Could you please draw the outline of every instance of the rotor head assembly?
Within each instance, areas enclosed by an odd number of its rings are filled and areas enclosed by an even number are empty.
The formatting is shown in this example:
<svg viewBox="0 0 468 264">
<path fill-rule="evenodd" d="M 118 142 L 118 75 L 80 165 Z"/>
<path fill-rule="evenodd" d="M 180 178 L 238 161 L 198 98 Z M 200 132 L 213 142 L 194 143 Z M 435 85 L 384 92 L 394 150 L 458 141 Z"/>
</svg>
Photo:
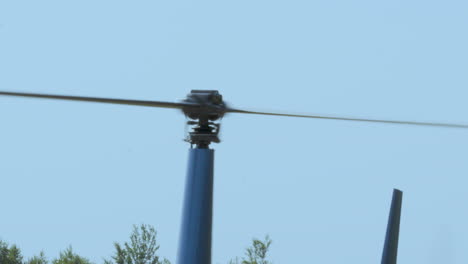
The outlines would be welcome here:
<svg viewBox="0 0 468 264">
<path fill-rule="evenodd" d="M 188 119 L 187 124 L 189 131 L 186 137 L 185 141 L 189 142 L 193 145 L 194 144 L 199 148 L 207 148 L 211 142 L 219 143 L 220 141 L 218 134 L 220 129 L 220 121 L 226 112 L 227 109 L 221 94 L 215 90 L 192 90 L 182 102 L 188 105 L 182 108 L 183 112 Z"/>
<path fill-rule="evenodd" d="M 224 102 L 221 94 L 216 90 L 192 90 L 182 102 L 187 104 L 187 106 L 183 107 L 182 110 L 187 117 L 191 119 L 207 119 L 213 121 L 217 120 L 223 117 L 226 111 L 226 106 Z"/>
</svg>

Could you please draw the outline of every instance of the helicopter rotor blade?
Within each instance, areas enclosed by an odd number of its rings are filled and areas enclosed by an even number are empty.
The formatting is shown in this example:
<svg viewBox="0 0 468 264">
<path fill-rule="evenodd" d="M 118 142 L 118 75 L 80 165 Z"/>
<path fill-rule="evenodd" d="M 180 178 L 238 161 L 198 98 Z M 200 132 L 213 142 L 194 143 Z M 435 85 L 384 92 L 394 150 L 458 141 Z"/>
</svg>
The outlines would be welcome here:
<svg viewBox="0 0 468 264">
<path fill-rule="evenodd" d="M 320 119 L 339 120 L 350 121 L 367 122 L 376 123 L 399 124 L 408 125 L 427 126 L 438 127 L 461 128 L 468 128 L 468 125 L 462 124 L 445 123 L 427 122 L 404 121 L 392 120 L 371 119 L 350 117 L 329 116 L 321 115 L 311 115 L 293 114 L 279 113 L 265 112 L 251 111 L 235 109 L 228 108 L 225 113 L 234 113 L 251 114 L 262 115 L 279 116 L 292 117 L 307 118 Z"/>
<path fill-rule="evenodd" d="M 181 109 L 192 107 L 198 107 L 201 105 L 185 102 L 177 102 L 179 103 L 157 101 L 137 100 L 106 98 L 93 97 L 73 96 L 46 94 L 30 93 L 16 92 L 0 91 L 0 95 L 33 98 L 37 98 L 61 100 L 91 102 L 112 104 L 140 106 L 166 108 Z M 349 117 L 330 116 L 320 115 L 308 115 L 294 114 L 280 113 L 264 112 L 243 110 L 230 108 L 226 108 L 224 113 L 237 113 L 262 115 L 279 116 L 321 119 L 338 120 L 353 121 L 379 123 L 398 124 L 410 125 L 457 128 L 468 128 L 468 125 L 464 124 L 443 123 L 429 122 L 420 122 L 408 121 L 390 120 L 372 119 Z"/>
<path fill-rule="evenodd" d="M 134 100 L 121 99 L 103 98 L 93 97 L 71 96 L 60 95 L 44 94 L 30 93 L 12 92 L 0 91 L 0 95 L 21 97 L 34 98 L 53 99 L 60 100 L 77 101 L 88 102 L 105 103 L 109 104 L 130 105 L 139 106 L 154 107 L 167 108 L 180 109 L 194 105 L 187 103 L 180 103 L 166 102 L 156 101 Z"/>
</svg>

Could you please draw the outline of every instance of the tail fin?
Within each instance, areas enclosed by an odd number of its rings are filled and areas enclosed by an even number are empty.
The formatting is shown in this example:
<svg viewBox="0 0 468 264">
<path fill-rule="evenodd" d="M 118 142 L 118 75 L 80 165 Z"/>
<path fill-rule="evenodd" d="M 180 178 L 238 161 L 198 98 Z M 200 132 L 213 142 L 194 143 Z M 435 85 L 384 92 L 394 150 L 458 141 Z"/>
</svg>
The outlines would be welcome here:
<svg viewBox="0 0 468 264">
<path fill-rule="evenodd" d="M 402 202 L 402 198 L 403 192 L 397 189 L 394 189 L 393 194 L 390 212 L 389 215 L 387 228 L 381 264 L 396 264 L 397 262 L 398 243 L 399 237 L 400 222 Z"/>
</svg>

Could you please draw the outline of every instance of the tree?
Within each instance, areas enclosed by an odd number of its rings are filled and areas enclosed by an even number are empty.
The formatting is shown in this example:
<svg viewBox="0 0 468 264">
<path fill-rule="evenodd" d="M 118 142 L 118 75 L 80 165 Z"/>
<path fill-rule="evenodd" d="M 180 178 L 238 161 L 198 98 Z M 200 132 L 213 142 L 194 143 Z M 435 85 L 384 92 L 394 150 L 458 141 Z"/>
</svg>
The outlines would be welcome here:
<svg viewBox="0 0 468 264">
<path fill-rule="evenodd" d="M 157 254 L 157 252 L 160 247 L 157 243 L 156 237 L 157 235 L 155 228 L 149 225 L 143 224 L 139 226 L 134 225 L 132 234 L 130 236 L 130 243 L 126 242 L 121 246 L 118 242 L 114 243 L 115 248 L 116 252 L 112 258 L 116 264 L 171 264 L 168 260 L 160 258 Z M 112 264 L 112 261 L 106 260 L 104 264 Z"/>
<path fill-rule="evenodd" d="M 34 257 L 29 259 L 26 263 L 27 264 L 48 264 L 48 261 L 46 257 L 45 256 L 44 252 L 40 252 L 39 256 L 34 256 Z"/>
<path fill-rule="evenodd" d="M 246 257 L 244 257 L 240 263 L 241 264 L 272 264 L 272 262 L 268 261 L 266 258 L 269 249 L 272 242 L 272 240 L 268 237 L 270 236 L 266 236 L 264 241 L 259 240 L 254 238 L 252 242 L 252 246 L 248 247 L 245 252 Z M 239 264 L 239 258 L 234 259 L 236 260 L 232 260 L 228 263 L 230 264 Z"/>
<path fill-rule="evenodd" d="M 168 260 L 159 256 L 158 255 L 159 246 L 156 239 L 157 235 L 155 228 L 149 225 L 143 224 L 139 226 L 134 225 L 133 230 L 130 236 L 130 241 L 126 242 L 122 245 L 116 242 L 114 243 L 115 253 L 111 256 L 112 260 L 104 260 L 104 264 L 171 264 Z M 60 253 L 59 257 L 49 262 L 43 251 L 38 255 L 31 258 L 27 261 L 23 262 L 23 257 L 19 248 L 15 245 L 10 246 L 6 243 L 0 240 L 0 264 L 90 264 L 94 264 L 86 258 L 74 253 L 71 246 Z M 245 255 L 241 260 L 238 258 L 230 261 L 229 264 L 273 264 L 266 258 L 269 251 L 272 241 L 267 235 L 264 240 L 252 239 L 252 245 L 245 250 Z"/>
<path fill-rule="evenodd" d="M 6 242 L 0 241 L 0 263 L 3 264 L 22 264 L 23 262 L 23 258 L 20 250 L 16 245 L 12 245 L 10 248 Z"/>
<path fill-rule="evenodd" d="M 51 264 L 92 264 L 89 260 L 74 253 L 71 246 L 64 251 L 60 252 L 60 255 L 58 259 L 54 259 Z"/>
</svg>

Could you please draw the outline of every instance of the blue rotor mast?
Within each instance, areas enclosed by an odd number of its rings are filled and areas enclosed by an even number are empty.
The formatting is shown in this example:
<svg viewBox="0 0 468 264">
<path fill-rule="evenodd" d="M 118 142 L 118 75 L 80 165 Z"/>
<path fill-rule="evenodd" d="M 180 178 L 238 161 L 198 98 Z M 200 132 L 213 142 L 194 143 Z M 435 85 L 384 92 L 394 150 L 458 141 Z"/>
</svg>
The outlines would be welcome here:
<svg viewBox="0 0 468 264">
<path fill-rule="evenodd" d="M 182 109 L 188 119 L 187 124 L 189 131 L 185 140 L 191 144 L 191 148 L 189 154 L 188 166 L 184 198 L 181 229 L 177 259 L 177 264 L 211 264 L 212 226 L 213 204 L 213 181 L 214 159 L 214 150 L 208 147 L 212 142 L 219 143 L 220 141 L 219 137 L 220 121 L 225 112 L 226 107 L 218 91 L 210 90 L 192 90 L 191 92 L 183 102 L 195 105 L 192 107 L 186 107 Z"/>
</svg>

